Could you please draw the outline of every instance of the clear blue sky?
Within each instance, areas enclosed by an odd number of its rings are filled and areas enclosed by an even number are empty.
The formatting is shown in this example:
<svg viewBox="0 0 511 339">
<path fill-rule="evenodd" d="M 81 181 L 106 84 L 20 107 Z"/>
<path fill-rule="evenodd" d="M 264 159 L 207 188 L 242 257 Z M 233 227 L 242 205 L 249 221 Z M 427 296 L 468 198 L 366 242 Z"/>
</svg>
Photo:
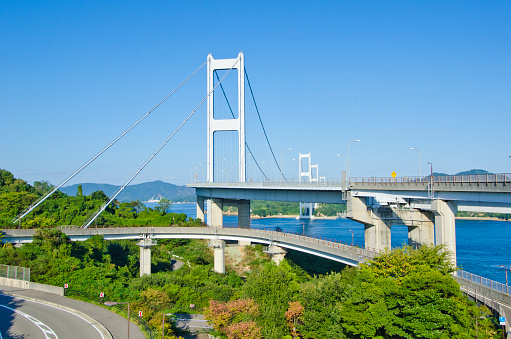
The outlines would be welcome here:
<svg viewBox="0 0 511 339">
<path fill-rule="evenodd" d="M 346 154 L 348 140 L 361 139 L 360 143 L 350 145 L 351 176 L 390 176 L 392 170 L 403 176 L 419 175 L 419 157 L 412 147 L 421 149 L 423 175 L 429 172 L 428 162 L 433 162 L 435 171 L 451 173 L 477 168 L 499 173 L 511 172 L 510 124 L 511 100 L 511 1 L 399 1 L 1 1 L 0 8 L 0 167 L 27 181 L 46 180 L 57 185 L 167 94 L 211 54 L 216 58 L 234 58 L 242 50 L 245 55 L 245 63 L 270 140 L 279 158 L 281 149 L 291 147 L 293 151 L 284 153 L 284 169 L 288 177 L 295 176 L 297 154 L 311 152 L 313 163 L 319 163 L 321 176 L 339 177 L 346 164 L 336 153 Z M 176 99 L 155 111 L 146 124 L 106 154 L 71 182 L 123 183 L 170 134 L 206 94 L 206 73 L 204 69 Z M 139 177 L 136 182 L 159 180 L 180 184 L 189 183 L 193 167 L 206 159 L 206 112 L 204 106 Z"/>
</svg>

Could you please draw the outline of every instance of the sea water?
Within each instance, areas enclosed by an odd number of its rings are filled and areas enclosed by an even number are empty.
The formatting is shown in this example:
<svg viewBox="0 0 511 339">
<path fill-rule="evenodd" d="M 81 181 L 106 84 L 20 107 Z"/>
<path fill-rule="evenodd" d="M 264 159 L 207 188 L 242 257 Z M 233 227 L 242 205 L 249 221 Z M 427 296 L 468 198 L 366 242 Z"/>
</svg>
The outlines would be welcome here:
<svg viewBox="0 0 511 339">
<path fill-rule="evenodd" d="M 498 282 L 505 283 L 505 270 L 499 265 L 505 265 L 509 268 L 511 264 L 511 222 L 503 221 L 456 220 L 457 265 L 464 270 Z M 364 225 L 348 219 L 324 219 L 298 220 L 294 218 L 253 218 L 250 223 L 252 228 L 273 230 L 278 227 L 284 231 L 289 232 L 304 233 L 313 236 L 335 239 L 349 244 L 353 243 L 360 246 L 364 246 Z M 407 242 L 407 226 L 392 226 L 392 247 L 400 247 Z M 173 204 L 170 212 L 179 213 L 184 213 L 193 218 L 196 218 L 196 204 L 192 203 L 185 204 Z M 224 227 L 233 227 L 237 226 L 237 216 L 224 216 Z M 511 276 L 508 271 L 510 281 Z"/>
</svg>

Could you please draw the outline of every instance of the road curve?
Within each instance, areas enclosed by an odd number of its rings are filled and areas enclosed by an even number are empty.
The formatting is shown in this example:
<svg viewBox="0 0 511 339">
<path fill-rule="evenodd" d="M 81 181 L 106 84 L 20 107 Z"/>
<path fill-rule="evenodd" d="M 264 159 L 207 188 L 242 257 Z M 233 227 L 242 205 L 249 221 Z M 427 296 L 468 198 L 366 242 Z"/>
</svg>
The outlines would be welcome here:
<svg viewBox="0 0 511 339">
<path fill-rule="evenodd" d="M 99 327 L 104 326 L 106 334 L 102 336 L 106 339 L 109 333 L 114 339 L 125 339 L 127 336 L 127 320 L 105 308 L 78 300 L 37 291 L 31 290 L 26 290 L 0 285 L 0 304 L 5 305 L 5 298 L 11 297 L 11 305 L 20 306 L 29 305 L 29 300 L 51 305 L 54 308 L 46 307 L 46 313 L 42 316 L 33 314 L 21 308 L 13 307 L 7 304 L 6 306 L 19 310 L 32 316 L 51 328 L 57 334 L 59 339 L 78 338 L 103 338 L 96 330 L 97 335 L 94 334 L 90 336 L 84 335 L 79 331 L 73 329 L 73 324 L 61 317 L 59 326 L 64 328 L 65 334 L 59 334 L 61 330 L 57 330 L 58 327 L 54 325 L 56 318 L 58 321 L 60 316 L 66 313 L 54 313 L 58 309 L 64 309 L 76 311 L 83 316 L 82 318 L 92 323 L 88 328 L 89 333 L 93 333 L 89 330 L 95 325 Z M 21 335 L 15 336 L 6 336 L 6 329 L 22 327 L 24 329 L 26 325 L 39 334 L 25 337 L 28 338 L 54 338 L 48 337 L 32 322 L 25 317 L 19 314 L 8 313 L 4 307 L 0 307 L 0 339 L 10 338 L 15 339 L 23 338 L 26 336 Z M 145 336 L 135 323 L 131 323 L 130 328 L 130 339 L 145 339 Z M 74 316 L 74 322 L 81 322 L 87 329 L 87 322 L 82 320 L 78 317 Z M 10 321 L 15 316 L 15 322 Z M 49 316 L 52 322 L 46 320 Z"/>
<path fill-rule="evenodd" d="M 28 300 L 6 295 L 0 295 L 0 329 L 0 338 L 38 338 L 51 339 L 76 338 L 107 339 L 96 325 L 84 318 L 67 310 L 50 305 L 35 301 Z"/>
</svg>

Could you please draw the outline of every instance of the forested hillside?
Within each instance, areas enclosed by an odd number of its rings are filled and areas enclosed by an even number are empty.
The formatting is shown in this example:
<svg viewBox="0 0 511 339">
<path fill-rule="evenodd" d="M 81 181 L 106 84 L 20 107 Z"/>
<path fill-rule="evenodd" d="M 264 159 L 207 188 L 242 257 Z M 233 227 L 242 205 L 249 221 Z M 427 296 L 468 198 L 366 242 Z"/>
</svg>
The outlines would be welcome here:
<svg viewBox="0 0 511 339">
<path fill-rule="evenodd" d="M 78 185 L 76 196 L 70 196 L 64 193 L 57 191 L 27 216 L 22 219 L 21 224 L 11 222 L 26 208 L 46 193 L 52 190 L 53 186 L 47 182 L 35 182 L 33 186 L 21 179 L 15 178 L 9 171 L 0 169 L 0 228 L 12 228 L 16 227 L 27 228 L 47 228 L 65 225 L 75 225 L 80 226 L 104 203 L 109 199 L 103 191 L 96 191 L 88 195 L 84 194 L 82 187 Z M 183 214 L 168 213 L 171 203 L 168 199 L 161 199 L 160 203 L 154 208 L 149 208 L 139 201 L 123 202 L 114 200 L 97 219 L 97 225 L 104 225 L 143 226 L 147 225 L 156 226 L 168 226 L 172 224 L 182 224 L 187 222 L 187 216 Z M 200 224 L 200 221 L 194 221 L 190 224 Z"/>
</svg>

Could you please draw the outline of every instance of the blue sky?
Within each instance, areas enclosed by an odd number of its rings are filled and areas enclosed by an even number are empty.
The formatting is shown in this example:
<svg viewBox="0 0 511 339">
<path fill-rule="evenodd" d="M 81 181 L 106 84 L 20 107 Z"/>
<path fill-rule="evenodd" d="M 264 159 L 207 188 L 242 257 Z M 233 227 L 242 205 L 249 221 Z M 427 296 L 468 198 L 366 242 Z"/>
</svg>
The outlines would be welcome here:
<svg viewBox="0 0 511 339">
<path fill-rule="evenodd" d="M 336 153 L 346 154 L 348 141 L 358 138 L 362 142 L 350 145 L 351 176 L 389 176 L 393 170 L 400 176 L 419 175 L 419 157 L 412 147 L 421 149 L 423 175 L 429 172 L 428 162 L 432 162 L 435 171 L 453 174 L 464 170 L 479 168 L 498 173 L 511 172 L 509 120 L 511 111 L 511 1 L 250 1 L 4 1 L 0 4 L 0 167 L 27 181 L 46 180 L 57 185 L 152 107 L 206 60 L 210 53 L 216 58 L 234 58 L 242 51 L 265 127 L 278 159 L 282 148 L 293 148 L 284 154 L 284 170 L 287 177 L 296 177 L 298 153 L 312 153 L 312 161 L 319 164 L 320 176 L 339 177 L 346 164 Z M 171 101 L 156 110 L 144 124 L 105 154 L 71 182 L 123 183 L 173 131 L 207 93 L 205 68 Z M 161 180 L 177 184 L 189 183 L 195 166 L 206 161 L 206 110 L 204 106 L 134 182 Z"/>
</svg>

